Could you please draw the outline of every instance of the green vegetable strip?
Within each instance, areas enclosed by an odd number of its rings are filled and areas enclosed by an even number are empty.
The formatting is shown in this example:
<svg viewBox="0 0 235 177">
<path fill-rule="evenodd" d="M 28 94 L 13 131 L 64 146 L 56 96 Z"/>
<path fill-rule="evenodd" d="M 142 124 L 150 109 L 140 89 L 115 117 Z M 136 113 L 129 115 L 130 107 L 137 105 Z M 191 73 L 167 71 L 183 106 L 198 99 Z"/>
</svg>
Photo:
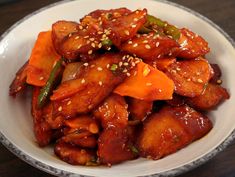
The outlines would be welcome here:
<svg viewBox="0 0 235 177">
<path fill-rule="evenodd" d="M 112 41 L 109 39 L 103 39 L 105 40 L 101 40 L 103 41 L 101 42 L 103 46 L 107 46 L 110 47 L 112 46 Z"/>
<path fill-rule="evenodd" d="M 38 97 L 38 103 L 37 101 L 38 107 L 42 108 L 41 107 L 46 103 L 46 101 L 48 98 L 53 88 L 55 81 L 57 73 L 61 68 L 63 60 L 63 58 L 61 58 L 55 65 L 52 70 L 48 79 L 44 87 L 41 88 L 40 93 Z"/>
<path fill-rule="evenodd" d="M 156 25 L 158 27 L 162 29 L 165 34 L 171 36 L 173 39 L 178 40 L 180 36 L 181 33 L 179 29 L 176 27 L 167 23 L 168 22 L 162 21 L 162 20 L 151 15 L 147 15 L 147 21 L 142 28 L 140 28 L 139 32 L 144 33 L 148 33 L 153 30 L 152 27 L 152 26 Z"/>
</svg>

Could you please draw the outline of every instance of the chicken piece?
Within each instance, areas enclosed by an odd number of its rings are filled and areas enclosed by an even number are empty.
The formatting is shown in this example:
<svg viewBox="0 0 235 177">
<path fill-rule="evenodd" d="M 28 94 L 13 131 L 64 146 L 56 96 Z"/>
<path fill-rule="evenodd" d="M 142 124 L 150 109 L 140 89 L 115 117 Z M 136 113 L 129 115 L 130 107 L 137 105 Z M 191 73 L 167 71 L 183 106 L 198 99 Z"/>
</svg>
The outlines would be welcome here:
<svg viewBox="0 0 235 177">
<path fill-rule="evenodd" d="M 128 72 L 133 67 L 131 64 L 133 61 L 127 58 L 123 58 L 123 54 L 106 54 L 101 57 L 83 66 L 84 67 L 81 75 L 76 79 L 62 83 L 54 92 L 50 99 L 53 100 L 56 107 L 55 111 L 59 114 L 70 117 L 72 117 L 79 113 L 86 113 L 93 109 L 105 99 L 113 90 L 113 89 L 125 79 Z M 117 64 L 121 62 L 128 64 L 120 66 Z"/>
<path fill-rule="evenodd" d="M 168 105 L 169 104 L 171 106 L 181 106 L 185 104 L 185 97 L 175 94 L 173 94 L 173 96 L 172 100 L 168 100 L 166 101 Z"/>
<path fill-rule="evenodd" d="M 69 129 L 70 130 L 66 133 L 70 133 L 76 131 L 85 130 L 93 134 L 95 134 L 99 133 L 99 126 L 97 122 L 92 116 L 88 115 L 80 115 L 80 116 L 73 118 L 68 119 L 64 121 L 64 126 L 68 127 Z"/>
<path fill-rule="evenodd" d="M 129 116 L 127 109 L 128 106 L 125 101 L 124 97 L 120 96 L 116 94 L 112 94 L 106 99 L 105 99 L 103 103 L 93 111 L 93 115 L 94 115 L 96 119 L 100 120 L 101 123 L 103 128 L 108 128 L 109 126 L 122 127 L 126 127 L 128 122 L 128 114 Z"/>
<path fill-rule="evenodd" d="M 138 141 L 138 148 L 142 157 L 150 158 L 155 160 L 163 157 L 167 155 L 175 152 L 180 149 L 184 147 L 193 141 L 200 138 L 206 134 L 210 131 L 212 127 L 212 123 L 207 117 L 187 106 L 183 106 L 175 107 L 166 106 L 158 113 L 153 114 L 149 118 L 144 121 L 144 125 Z"/>
<path fill-rule="evenodd" d="M 189 59 L 197 58 L 198 57 L 203 56 L 209 52 L 210 50 L 209 46 L 208 48 L 208 43 L 200 36 L 185 28 L 184 28 L 182 29 L 181 30 L 181 35 L 179 40 L 178 41 L 178 42 L 180 45 L 181 46 L 178 54 L 177 57 Z"/>
<path fill-rule="evenodd" d="M 63 136 L 60 140 L 66 143 L 70 143 L 69 144 L 84 148 L 95 148 L 97 145 L 97 141 L 95 136 L 91 133 L 87 131 L 80 132 L 76 131 L 72 133 L 70 133 L 68 134 Z"/>
<path fill-rule="evenodd" d="M 188 98 L 186 99 L 188 104 L 192 106 L 193 108 L 201 110 L 209 110 L 214 108 L 225 99 L 229 99 L 229 94 L 226 89 L 220 86 L 220 85 L 209 83 L 206 87 L 202 94 L 196 97 L 192 98 Z"/>
<path fill-rule="evenodd" d="M 9 95 L 15 97 L 17 94 L 25 89 L 27 85 L 26 82 L 27 73 L 28 61 L 17 71 L 17 72 L 15 77 L 10 86 L 9 93 Z"/>
<path fill-rule="evenodd" d="M 175 92 L 180 95 L 188 97 L 192 97 L 199 96 L 203 91 L 206 85 L 212 76 L 211 73 L 211 69 L 212 70 L 207 60 L 206 60 L 202 58 L 196 58 L 198 59 L 179 61 L 174 63 L 170 65 L 167 69 L 166 74 L 174 81 L 175 87 Z"/>
<path fill-rule="evenodd" d="M 61 20 L 62 21 L 58 21 L 52 25 L 52 31 L 51 35 L 53 43 L 54 46 L 57 52 L 60 53 L 60 47 L 62 42 L 65 38 L 66 37 L 71 34 L 78 31 L 79 27 L 78 29 L 79 24 L 77 22 Z"/>
<path fill-rule="evenodd" d="M 103 23 L 102 25 L 104 29 L 110 29 L 110 31 L 107 35 L 109 39 L 111 39 L 112 42 L 115 46 L 120 47 L 121 43 L 122 43 L 135 36 L 138 30 L 146 21 L 147 10 L 145 9 L 141 10 L 137 10 L 130 13 L 126 15 L 123 15 L 117 18 L 114 19 L 116 20 L 111 20 L 107 18 L 103 18 Z"/>
<path fill-rule="evenodd" d="M 33 119 L 34 129 L 35 138 L 36 138 L 38 145 L 42 147 L 47 145 L 51 142 L 53 133 L 51 128 L 47 121 L 46 122 L 43 116 L 42 117 L 43 113 L 41 108 L 40 110 L 37 106 L 38 94 L 39 96 L 40 91 L 40 87 L 35 87 L 33 88 L 32 101 L 32 106 L 31 111 Z"/>
<path fill-rule="evenodd" d="M 144 121 L 147 116 L 152 112 L 153 102 L 154 101 L 149 101 L 141 100 L 133 98 L 129 98 L 128 101 L 128 107 L 129 105 L 128 109 L 130 113 L 131 118 L 134 120 Z"/>
<path fill-rule="evenodd" d="M 110 165 L 120 163 L 124 161 L 133 159 L 137 157 L 137 153 L 135 152 L 131 149 L 133 145 L 132 144 L 129 139 L 127 129 L 123 128 L 113 127 L 111 126 L 105 129 L 104 129 L 100 136 L 98 140 L 98 152 L 97 150 L 98 159 L 101 164 L 105 164 Z"/>
<path fill-rule="evenodd" d="M 70 164 L 75 165 L 87 165 L 91 162 L 95 162 L 96 160 L 96 158 L 95 151 L 91 150 L 84 149 L 76 146 L 74 146 L 68 143 L 65 143 L 61 141 L 60 141 L 58 142 L 57 142 L 54 148 L 54 151 L 57 156 L 64 161 Z"/>
<path fill-rule="evenodd" d="M 148 34 L 143 34 L 141 35 L 139 34 L 134 37 L 122 45 L 120 49 L 131 54 L 134 54 L 141 58 L 145 61 L 151 61 L 170 56 L 172 56 L 172 52 L 177 48 L 179 47 L 178 43 L 174 40 L 168 37 L 163 37 L 158 35 L 154 33 L 150 33 Z"/>
</svg>

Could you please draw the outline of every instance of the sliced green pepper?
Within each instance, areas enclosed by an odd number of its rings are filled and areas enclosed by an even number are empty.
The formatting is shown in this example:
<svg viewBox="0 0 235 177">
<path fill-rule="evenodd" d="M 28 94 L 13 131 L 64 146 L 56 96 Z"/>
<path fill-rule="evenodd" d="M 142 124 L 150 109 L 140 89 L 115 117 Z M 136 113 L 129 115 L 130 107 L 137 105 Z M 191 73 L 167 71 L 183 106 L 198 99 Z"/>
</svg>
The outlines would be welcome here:
<svg viewBox="0 0 235 177">
<path fill-rule="evenodd" d="M 102 40 L 101 44 L 102 42 L 102 46 L 111 47 L 113 43 L 112 42 L 110 39 L 106 39 Z"/>
<path fill-rule="evenodd" d="M 64 59 L 62 57 L 55 65 L 52 70 L 48 79 L 45 85 L 45 86 L 42 87 L 40 91 L 40 94 L 39 94 L 37 103 L 39 108 L 43 107 L 43 106 L 46 102 L 49 97 L 52 90 L 54 86 L 56 79 L 56 78 L 58 74 L 57 74 L 61 68 L 62 67 L 62 63 Z"/>
<path fill-rule="evenodd" d="M 180 36 L 181 33 L 180 30 L 176 27 L 172 25 L 167 23 L 168 22 L 162 21 L 162 20 L 151 15 L 147 15 L 147 21 L 144 25 L 144 26 L 140 28 L 139 32 L 142 33 L 150 33 L 148 32 L 153 31 L 153 26 L 155 25 L 160 28 L 162 29 L 166 36 L 167 35 L 168 35 L 172 37 L 173 39 L 178 40 Z"/>
</svg>

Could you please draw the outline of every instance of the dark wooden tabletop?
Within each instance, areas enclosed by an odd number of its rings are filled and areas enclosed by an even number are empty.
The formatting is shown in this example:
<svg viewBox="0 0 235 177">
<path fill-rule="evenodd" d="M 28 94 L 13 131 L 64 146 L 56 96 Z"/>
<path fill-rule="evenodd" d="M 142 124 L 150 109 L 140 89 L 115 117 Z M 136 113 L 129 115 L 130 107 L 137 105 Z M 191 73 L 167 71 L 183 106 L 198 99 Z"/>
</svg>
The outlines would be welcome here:
<svg viewBox="0 0 235 177">
<path fill-rule="evenodd" d="M 217 24 L 223 29 L 235 40 L 235 0 L 170 0 L 172 1 L 190 8 L 198 12 L 207 17 Z M 181 175 L 178 177 L 235 177 L 235 140 L 229 147 L 212 159 L 203 165 L 191 171 Z M 52 3 L 57 2 L 57 0 L 19 0 L 17 1 L 0 5 L 0 34 L 1 34 L 17 21 L 32 12 L 42 7 Z M 52 177 L 52 176 L 35 168 L 31 166 L 19 159 L 7 150 L 4 146 L 0 145 L 0 177 Z"/>
</svg>

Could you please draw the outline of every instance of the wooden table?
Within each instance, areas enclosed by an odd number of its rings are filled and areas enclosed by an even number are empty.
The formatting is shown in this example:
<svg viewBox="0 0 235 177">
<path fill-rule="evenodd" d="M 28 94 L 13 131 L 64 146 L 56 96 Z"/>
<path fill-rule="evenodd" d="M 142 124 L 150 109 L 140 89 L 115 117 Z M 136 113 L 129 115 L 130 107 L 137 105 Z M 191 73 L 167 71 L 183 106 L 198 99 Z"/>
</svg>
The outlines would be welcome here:
<svg viewBox="0 0 235 177">
<path fill-rule="evenodd" d="M 190 8 L 198 12 L 207 17 L 217 24 L 223 29 L 235 40 L 235 0 L 172 0 L 172 1 Z M 178 177 L 235 177 L 235 140 L 227 149 L 220 153 L 215 157 L 211 160 L 205 164 L 191 171 L 181 175 Z M 17 21 L 23 17 L 36 10 L 44 6 L 58 1 L 56 0 L 19 0 L 19 1 L 10 3 L 8 4 L 0 5 L 0 34 L 1 34 Z M 29 165 L 16 157 L 12 154 L 4 147 L 0 144 L 0 176 L 3 177 L 52 177 L 52 175 L 47 174 Z"/>
</svg>

